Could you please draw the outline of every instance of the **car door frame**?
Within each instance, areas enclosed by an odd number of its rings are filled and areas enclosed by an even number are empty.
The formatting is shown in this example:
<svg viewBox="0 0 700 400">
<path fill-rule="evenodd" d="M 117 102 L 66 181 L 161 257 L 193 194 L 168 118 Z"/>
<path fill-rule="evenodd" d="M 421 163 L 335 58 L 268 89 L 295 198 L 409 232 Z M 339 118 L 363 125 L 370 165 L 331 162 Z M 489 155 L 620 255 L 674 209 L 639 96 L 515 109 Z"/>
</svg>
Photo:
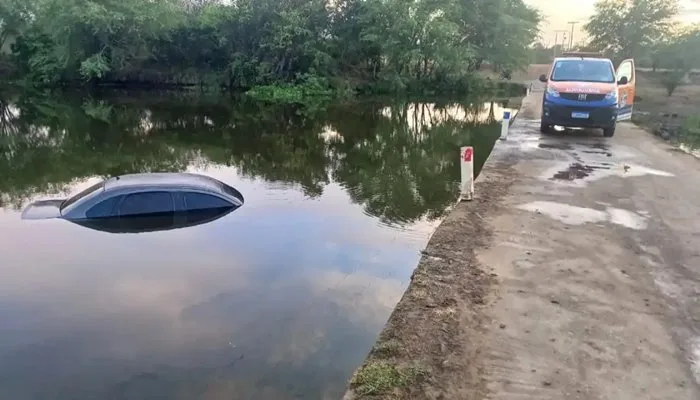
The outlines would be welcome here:
<svg viewBox="0 0 700 400">
<path fill-rule="evenodd" d="M 634 107 L 634 100 L 636 89 L 636 72 L 634 59 L 627 59 L 622 61 L 616 70 L 616 78 L 619 82 L 620 78 L 619 74 L 622 67 L 625 63 L 631 63 L 631 70 L 632 75 L 626 84 L 621 85 L 617 84 L 618 96 L 618 113 L 617 120 L 618 122 L 631 120 Z"/>
</svg>

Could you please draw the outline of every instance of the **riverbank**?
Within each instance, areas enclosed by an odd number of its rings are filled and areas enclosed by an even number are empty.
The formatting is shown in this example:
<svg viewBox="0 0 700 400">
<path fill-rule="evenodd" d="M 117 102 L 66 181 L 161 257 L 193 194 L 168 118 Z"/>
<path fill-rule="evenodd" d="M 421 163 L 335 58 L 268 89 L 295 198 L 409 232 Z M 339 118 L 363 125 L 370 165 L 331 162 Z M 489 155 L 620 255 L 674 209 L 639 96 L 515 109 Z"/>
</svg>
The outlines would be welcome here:
<svg viewBox="0 0 700 400">
<path fill-rule="evenodd" d="M 22 81 L 8 82 L 2 85 L 18 91 L 22 89 L 36 90 L 83 92 L 86 96 L 103 92 L 156 93 L 165 93 L 177 96 L 213 96 L 247 97 L 253 100 L 268 103 L 306 105 L 316 106 L 343 101 L 386 99 L 390 101 L 405 100 L 424 102 L 432 101 L 441 102 L 449 101 L 458 102 L 467 99 L 507 99 L 525 96 L 527 86 L 521 83 L 490 79 L 476 76 L 471 79 L 460 82 L 444 83 L 440 86 L 425 82 L 414 82 L 410 87 L 396 88 L 385 86 L 356 86 L 341 78 L 333 79 L 333 85 L 326 79 L 307 81 L 296 84 L 281 84 L 257 86 L 248 89 L 232 88 L 219 85 L 207 85 L 192 83 L 175 84 L 154 82 L 142 82 L 108 81 L 87 85 L 83 82 L 67 82 L 59 85 L 35 88 Z M 0 72 L 3 66 L 0 62 Z"/>
<path fill-rule="evenodd" d="M 345 399 L 637 399 L 695 399 L 700 397 L 697 351 L 699 324 L 692 316 L 700 312 L 693 300 L 700 280 L 697 250 L 700 239 L 691 233 L 700 231 L 700 188 L 685 183 L 699 180 L 697 160 L 677 151 L 630 124 L 620 124 L 616 137 L 608 140 L 588 131 L 543 137 L 538 132 L 540 92 L 528 97 L 508 141 L 498 143 L 476 183 L 476 201 L 458 204 L 436 231 L 421 258 L 410 285 L 362 367 L 354 375 Z"/>
<path fill-rule="evenodd" d="M 443 0 L 428 3 L 375 0 L 330 5 L 314 0 L 287 1 L 263 0 L 244 0 L 233 2 L 160 2 L 153 4 L 129 0 L 122 4 L 91 0 L 29 0 L 17 3 L 8 13 L 12 24 L 0 28 L 0 52 L 10 58 L 17 77 L 31 86 L 46 87 L 82 85 L 134 85 L 138 86 L 208 88 L 238 93 L 251 90 L 256 94 L 287 99 L 303 92 L 325 95 L 328 88 L 343 93 L 348 91 L 371 95 L 400 93 L 474 95 L 479 91 L 477 73 L 483 64 L 497 65 L 501 76 L 522 63 L 529 44 L 536 39 L 541 14 L 521 0 L 493 0 L 498 14 L 507 7 L 512 20 L 497 19 L 491 11 L 478 10 L 466 3 Z M 411 13 L 394 12 L 407 7 Z"/>
<path fill-rule="evenodd" d="M 700 74 L 690 74 L 687 82 L 677 88 L 672 96 L 668 96 L 666 88 L 661 81 L 665 78 L 663 73 L 655 73 L 651 71 L 637 71 L 637 89 L 633 122 L 650 132 L 666 140 L 677 144 L 681 148 L 700 148 L 700 114 L 698 110 L 700 103 Z"/>
<path fill-rule="evenodd" d="M 364 364 L 352 378 L 345 400 L 371 398 L 431 399 L 434 393 L 440 393 L 447 399 L 480 397 L 486 392 L 479 360 L 484 355 L 482 350 L 489 324 L 488 305 L 493 302 L 493 293 L 496 277 L 477 260 L 476 249 L 487 247 L 492 239 L 493 232 L 483 218 L 497 208 L 513 182 L 514 176 L 504 162 L 493 157 L 488 160 L 476 184 L 477 197 L 471 202 L 458 203 L 432 236 L 411 279 L 411 283 L 395 309 Z M 521 112 L 524 118 L 531 118 L 532 96 L 523 100 Z"/>
<path fill-rule="evenodd" d="M 478 195 L 474 202 L 458 204 L 433 235 L 412 277 L 411 284 L 398 304 L 367 360 L 352 378 L 349 391 L 344 399 L 384 398 L 391 399 L 470 398 L 487 393 L 478 360 L 483 356 L 482 350 L 489 321 L 486 311 L 491 302 L 496 278 L 477 261 L 475 249 L 487 246 L 493 233 L 483 222 L 483 216 L 496 207 L 512 182 L 506 171 L 496 174 L 486 170 L 476 186 Z M 434 397 L 438 392 L 444 397 Z"/>
</svg>

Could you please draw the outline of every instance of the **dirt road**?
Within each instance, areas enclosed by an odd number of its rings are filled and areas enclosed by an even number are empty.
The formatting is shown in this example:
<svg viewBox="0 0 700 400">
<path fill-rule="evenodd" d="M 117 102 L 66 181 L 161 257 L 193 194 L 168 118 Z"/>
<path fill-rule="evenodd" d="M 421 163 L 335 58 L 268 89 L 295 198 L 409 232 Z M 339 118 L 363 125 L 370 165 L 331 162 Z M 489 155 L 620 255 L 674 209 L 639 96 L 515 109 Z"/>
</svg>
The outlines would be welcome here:
<svg viewBox="0 0 700 400">
<path fill-rule="evenodd" d="M 573 132 L 542 137 L 537 130 L 541 92 L 527 98 L 522 115 L 508 141 L 497 146 L 486 172 L 507 171 L 514 176 L 508 194 L 487 220 L 493 235 L 490 246 L 476 251 L 479 264 L 498 275 L 497 298 L 488 314 L 492 318 L 483 363 L 488 399 L 614 399 L 700 399 L 700 161 L 661 142 L 631 124 L 620 124 L 615 138 L 603 139 L 598 132 Z"/>
</svg>

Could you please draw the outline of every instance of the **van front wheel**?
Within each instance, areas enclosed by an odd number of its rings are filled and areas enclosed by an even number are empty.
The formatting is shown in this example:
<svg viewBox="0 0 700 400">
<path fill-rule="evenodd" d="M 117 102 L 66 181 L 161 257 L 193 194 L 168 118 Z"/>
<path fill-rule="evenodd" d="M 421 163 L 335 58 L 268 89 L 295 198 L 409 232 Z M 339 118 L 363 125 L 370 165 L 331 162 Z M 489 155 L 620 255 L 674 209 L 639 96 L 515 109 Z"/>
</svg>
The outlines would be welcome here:
<svg viewBox="0 0 700 400">
<path fill-rule="evenodd" d="M 616 128 L 616 127 L 614 124 L 613 126 L 608 128 L 604 128 L 603 133 L 604 137 L 605 137 L 609 138 L 614 136 Z"/>
<path fill-rule="evenodd" d="M 544 134 L 547 134 L 551 133 L 552 129 L 551 125 L 547 124 L 545 120 L 541 120 L 540 132 Z"/>
</svg>

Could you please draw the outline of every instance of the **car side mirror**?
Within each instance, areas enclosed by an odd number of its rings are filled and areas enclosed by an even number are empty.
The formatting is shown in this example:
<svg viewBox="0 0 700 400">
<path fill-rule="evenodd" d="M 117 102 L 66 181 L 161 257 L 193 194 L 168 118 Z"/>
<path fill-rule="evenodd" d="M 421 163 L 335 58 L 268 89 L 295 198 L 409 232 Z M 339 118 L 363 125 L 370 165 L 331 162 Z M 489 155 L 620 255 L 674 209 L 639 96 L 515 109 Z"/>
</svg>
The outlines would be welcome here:
<svg viewBox="0 0 700 400">
<path fill-rule="evenodd" d="M 625 76 L 624 76 L 620 78 L 618 82 L 618 85 L 625 85 L 629 82 L 627 77 Z"/>
<path fill-rule="evenodd" d="M 540 81 L 544 83 L 546 83 L 548 80 L 547 76 L 545 74 L 541 74 L 543 75 L 540 75 L 539 80 Z"/>
</svg>

